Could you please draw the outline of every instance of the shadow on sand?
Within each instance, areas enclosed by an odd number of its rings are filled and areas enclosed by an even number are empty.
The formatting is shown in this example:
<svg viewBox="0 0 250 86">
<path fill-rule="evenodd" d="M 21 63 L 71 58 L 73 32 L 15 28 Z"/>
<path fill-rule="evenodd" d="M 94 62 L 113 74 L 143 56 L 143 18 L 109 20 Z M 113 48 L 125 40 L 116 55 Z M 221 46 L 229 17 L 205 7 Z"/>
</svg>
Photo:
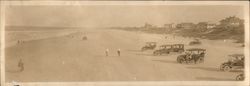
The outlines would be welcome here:
<svg viewBox="0 0 250 86">
<path fill-rule="evenodd" d="M 186 67 L 189 69 L 197 69 L 209 71 L 215 71 L 219 72 L 221 70 L 218 68 L 206 67 Z"/>
<path fill-rule="evenodd" d="M 147 54 L 143 53 L 135 53 L 135 55 L 139 55 L 146 56 L 155 56 L 153 54 L 145 53 Z"/>
<path fill-rule="evenodd" d="M 208 77 L 196 77 L 197 80 L 208 81 L 236 81 L 234 79 L 222 78 Z"/>
<path fill-rule="evenodd" d="M 177 64 L 179 64 L 175 61 L 163 60 L 151 60 L 153 61 L 166 63 Z"/>
<path fill-rule="evenodd" d="M 136 52 L 144 52 L 140 50 L 132 50 L 129 49 L 125 51 Z"/>
<path fill-rule="evenodd" d="M 225 72 L 219 69 L 219 68 L 205 67 L 188 67 L 186 68 L 193 69 L 198 69 L 208 71 L 212 71 L 221 72 Z M 242 72 L 242 70 L 232 70 L 229 72 Z"/>
</svg>

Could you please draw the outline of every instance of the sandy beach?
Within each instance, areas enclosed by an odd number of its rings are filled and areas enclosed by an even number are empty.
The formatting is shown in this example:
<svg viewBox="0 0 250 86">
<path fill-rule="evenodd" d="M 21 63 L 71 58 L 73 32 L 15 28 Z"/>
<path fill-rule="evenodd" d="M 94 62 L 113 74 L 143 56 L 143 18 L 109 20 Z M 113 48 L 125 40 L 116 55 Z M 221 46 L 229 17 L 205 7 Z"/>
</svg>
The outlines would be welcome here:
<svg viewBox="0 0 250 86">
<path fill-rule="evenodd" d="M 140 32 L 133 32 L 109 29 L 83 29 L 85 30 L 55 32 L 56 36 L 53 32 L 45 32 L 45 34 L 39 32 L 35 33 L 42 36 L 35 38 L 33 32 L 29 33 L 24 31 L 7 33 L 6 36 L 7 44 L 19 40 L 30 40 L 21 44 L 13 44 L 6 47 L 6 81 L 9 82 L 13 81 L 26 82 L 74 82 L 97 81 L 234 81 L 236 76 L 243 71 L 224 72 L 219 70 L 220 64 L 228 60 L 227 55 L 237 53 L 243 53 L 243 47 L 239 47 L 239 44 L 233 43 L 229 41 L 224 42 L 223 40 L 211 40 L 201 39 L 202 45 L 189 46 L 188 43 L 193 40 L 193 38 L 173 37 L 173 35 L 168 35 L 152 34 Z M 182 43 L 185 45 L 185 49 L 197 47 L 198 48 L 203 48 L 207 50 L 204 63 L 194 64 L 180 64 L 175 61 L 179 53 L 171 53 L 167 55 L 157 56 L 153 56 L 153 50 L 142 52 L 139 50 L 149 41 L 157 42 L 157 45 Z M 17 66 L 19 59 L 22 59 L 24 66 L 24 71 L 20 72 Z M 121 49 L 121 57 L 116 54 L 117 49 Z M 82 33 L 86 33 L 88 39 L 84 40 L 80 39 L 85 35 Z M 105 51 L 108 47 L 109 51 L 109 56 L 105 56 Z M 21 38 L 19 34 L 26 34 L 27 36 Z M 167 36 L 167 39 L 164 37 Z"/>
</svg>

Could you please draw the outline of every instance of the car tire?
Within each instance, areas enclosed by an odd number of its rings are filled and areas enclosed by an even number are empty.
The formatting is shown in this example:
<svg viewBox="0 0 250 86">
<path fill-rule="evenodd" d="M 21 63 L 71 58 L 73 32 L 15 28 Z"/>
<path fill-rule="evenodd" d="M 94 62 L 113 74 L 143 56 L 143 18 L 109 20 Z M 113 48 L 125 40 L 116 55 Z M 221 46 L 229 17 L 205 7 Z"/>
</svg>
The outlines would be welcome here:
<svg viewBox="0 0 250 86">
<path fill-rule="evenodd" d="M 243 74 L 239 74 L 241 75 L 237 75 L 236 78 L 237 81 L 243 81 L 244 79 L 244 78 Z"/>
<path fill-rule="evenodd" d="M 181 63 L 181 61 L 180 57 L 177 57 L 177 63 Z"/>
<path fill-rule="evenodd" d="M 181 65 L 182 64 L 185 62 L 182 58 L 180 61 Z"/>
<path fill-rule="evenodd" d="M 145 51 L 147 49 L 143 47 L 141 50 L 141 51 Z"/>
<path fill-rule="evenodd" d="M 179 50 L 178 53 L 180 53 L 185 52 L 183 50 Z"/>
<path fill-rule="evenodd" d="M 231 67 L 227 65 L 223 67 L 223 71 L 229 72 L 231 69 Z"/>
<path fill-rule="evenodd" d="M 224 66 L 223 63 L 220 67 L 220 70 L 223 71 Z"/>
<path fill-rule="evenodd" d="M 193 42 L 190 42 L 189 45 L 193 45 Z"/>
<path fill-rule="evenodd" d="M 203 57 L 199 59 L 199 63 L 204 63 L 204 57 Z"/>
<path fill-rule="evenodd" d="M 186 61 L 182 58 L 184 57 L 177 57 L 177 62 L 182 64 Z"/>
<path fill-rule="evenodd" d="M 158 52 L 154 52 L 153 55 L 156 56 L 160 54 Z"/>
</svg>

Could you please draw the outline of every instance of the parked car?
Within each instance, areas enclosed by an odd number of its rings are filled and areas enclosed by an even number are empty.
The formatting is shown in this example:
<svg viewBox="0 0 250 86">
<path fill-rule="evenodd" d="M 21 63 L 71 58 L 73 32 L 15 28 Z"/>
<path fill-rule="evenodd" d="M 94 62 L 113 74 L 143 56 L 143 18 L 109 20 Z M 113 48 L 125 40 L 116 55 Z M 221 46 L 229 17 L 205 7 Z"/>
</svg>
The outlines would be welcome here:
<svg viewBox="0 0 250 86">
<path fill-rule="evenodd" d="M 152 50 L 156 48 L 157 44 L 156 42 L 146 42 L 146 45 L 141 48 L 142 51 L 148 50 Z"/>
<path fill-rule="evenodd" d="M 181 55 L 180 54 L 177 58 L 177 62 L 180 63 L 195 63 L 196 64 L 198 62 L 204 62 L 204 58 L 206 53 L 206 49 L 198 48 L 192 48 L 190 49 L 186 49 L 186 50 L 185 54 Z"/>
<path fill-rule="evenodd" d="M 184 44 L 175 44 L 171 45 L 161 45 L 159 49 L 154 51 L 153 54 L 156 55 L 169 54 L 171 52 L 177 52 L 181 53 L 184 52 Z"/>
<path fill-rule="evenodd" d="M 87 40 L 87 36 L 83 36 L 82 39 L 83 40 Z"/>
<path fill-rule="evenodd" d="M 198 39 L 195 39 L 188 44 L 190 45 L 200 45 L 201 43 L 202 42 Z"/>
<path fill-rule="evenodd" d="M 234 54 L 227 56 L 229 57 L 228 61 L 221 64 L 220 69 L 220 70 L 225 71 L 230 71 L 234 69 L 244 69 L 244 55 L 242 54 Z"/>
</svg>

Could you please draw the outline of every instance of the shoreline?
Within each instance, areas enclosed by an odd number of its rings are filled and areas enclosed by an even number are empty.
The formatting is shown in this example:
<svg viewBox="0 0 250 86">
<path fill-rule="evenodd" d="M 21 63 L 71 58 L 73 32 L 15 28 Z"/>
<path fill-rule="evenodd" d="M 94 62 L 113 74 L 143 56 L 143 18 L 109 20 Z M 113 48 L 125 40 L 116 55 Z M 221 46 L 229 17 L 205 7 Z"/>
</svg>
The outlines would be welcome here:
<svg viewBox="0 0 250 86">
<path fill-rule="evenodd" d="M 13 39 L 9 39 L 7 38 L 7 33 L 6 36 L 6 42 L 5 40 L 6 46 L 5 46 L 6 48 L 16 45 L 18 40 L 20 40 L 24 42 L 36 40 L 40 40 L 54 37 L 58 37 L 68 35 L 73 33 L 77 30 L 55 30 L 51 31 L 6 31 L 6 33 L 10 32 L 8 33 L 12 35 L 9 36 L 8 37 L 14 37 Z M 19 33 L 23 36 L 27 36 L 20 39 L 15 39 L 15 37 L 13 36 L 14 34 L 12 33 L 18 33 L 16 32 L 21 32 Z M 33 34 L 27 34 L 29 35 L 25 34 L 28 32 Z M 16 36 L 18 35 L 16 34 L 15 34 Z M 54 33 L 56 34 L 53 34 Z M 26 38 L 27 37 L 29 38 Z"/>
</svg>

